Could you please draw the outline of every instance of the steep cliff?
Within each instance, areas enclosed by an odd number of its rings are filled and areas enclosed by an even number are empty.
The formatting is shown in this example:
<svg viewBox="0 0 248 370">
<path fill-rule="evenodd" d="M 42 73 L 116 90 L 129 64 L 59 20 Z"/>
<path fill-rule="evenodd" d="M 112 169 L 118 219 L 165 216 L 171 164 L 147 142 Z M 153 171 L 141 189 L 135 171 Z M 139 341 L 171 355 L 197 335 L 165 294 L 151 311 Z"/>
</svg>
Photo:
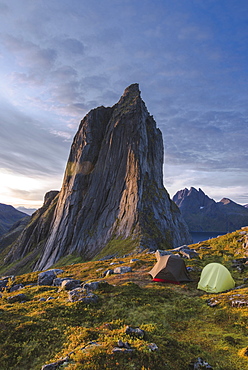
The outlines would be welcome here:
<svg viewBox="0 0 248 370">
<path fill-rule="evenodd" d="M 190 190 L 186 188 L 177 192 L 173 197 L 173 201 L 178 205 L 187 224 L 191 232 L 231 232 L 248 225 L 248 209 L 245 207 L 234 202 L 227 198 L 223 198 L 221 201 L 217 202 L 207 196 L 201 189 L 197 190 L 191 186 Z"/>
<path fill-rule="evenodd" d="M 32 239 L 37 241 L 42 239 L 42 253 L 36 264 L 34 269 L 46 269 L 63 256 L 71 254 L 79 254 L 85 259 L 91 259 L 106 247 L 112 240 L 133 240 L 135 246 L 154 249 L 158 248 L 165 249 L 192 242 L 186 224 L 182 218 L 179 208 L 171 201 L 162 181 L 163 149 L 162 135 L 153 118 L 149 113 L 141 97 L 138 84 L 133 84 L 127 88 L 117 104 L 110 108 L 101 107 L 91 110 L 82 121 L 76 134 L 72 145 L 62 185 L 53 214 L 48 226 L 47 235 L 44 240 L 38 236 Z M 23 250 L 22 239 L 14 250 Z"/>
</svg>

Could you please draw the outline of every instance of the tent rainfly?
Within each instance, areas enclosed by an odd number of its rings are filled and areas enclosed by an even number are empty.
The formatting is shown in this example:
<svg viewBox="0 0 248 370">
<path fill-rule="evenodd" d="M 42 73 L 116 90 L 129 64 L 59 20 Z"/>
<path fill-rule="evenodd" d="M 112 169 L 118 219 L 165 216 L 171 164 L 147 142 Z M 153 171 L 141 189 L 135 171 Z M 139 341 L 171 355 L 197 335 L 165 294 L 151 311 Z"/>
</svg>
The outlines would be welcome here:
<svg viewBox="0 0 248 370">
<path fill-rule="evenodd" d="M 209 293 L 217 293 L 232 289 L 234 288 L 235 284 L 235 283 L 228 269 L 224 266 L 218 263 L 210 263 L 203 268 L 198 286 L 197 288 L 201 290 L 205 291 Z"/>
<path fill-rule="evenodd" d="M 156 258 L 157 258 L 157 262 L 149 273 L 153 277 L 153 281 L 160 282 L 166 282 L 175 284 L 179 284 L 182 282 L 187 282 L 192 281 L 188 274 L 184 260 L 180 257 L 172 254 L 168 255 L 161 255 L 158 249 L 155 254 Z"/>
</svg>

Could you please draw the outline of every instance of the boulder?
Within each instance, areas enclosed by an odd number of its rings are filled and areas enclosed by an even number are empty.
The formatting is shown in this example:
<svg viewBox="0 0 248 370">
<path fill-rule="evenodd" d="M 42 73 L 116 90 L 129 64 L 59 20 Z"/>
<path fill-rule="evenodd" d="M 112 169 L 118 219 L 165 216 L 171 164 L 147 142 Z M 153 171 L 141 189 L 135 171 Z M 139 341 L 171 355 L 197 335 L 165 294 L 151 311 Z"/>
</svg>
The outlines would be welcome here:
<svg viewBox="0 0 248 370">
<path fill-rule="evenodd" d="M 47 285 L 51 286 L 52 285 L 54 280 L 57 276 L 59 274 L 64 272 L 63 270 L 59 269 L 52 269 L 39 273 L 38 278 L 38 285 Z"/>
<path fill-rule="evenodd" d="M 22 294 L 19 294 L 12 296 L 7 297 L 7 299 L 8 303 L 23 302 L 27 301 L 27 296 L 25 294 L 21 293 Z"/>
<path fill-rule="evenodd" d="M 127 273 L 132 271 L 132 268 L 128 266 L 123 266 L 121 267 L 117 267 L 113 270 L 114 274 L 118 274 Z"/>
<path fill-rule="evenodd" d="M 24 289 L 24 285 L 20 283 L 21 284 L 16 284 L 10 287 L 8 291 L 11 292 L 22 289 L 23 287 Z"/>
<path fill-rule="evenodd" d="M 61 289 L 68 290 L 68 291 L 72 290 L 81 286 L 81 281 L 79 280 L 70 279 L 66 279 L 62 281 L 61 285 Z"/>
<path fill-rule="evenodd" d="M 98 302 L 98 296 L 92 293 L 88 293 L 84 288 L 76 288 L 71 291 L 68 292 L 68 298 L 70 302 L 81 302 L 89 304 L 93 304 Z"/>
<path fill-rule="evenodd" d="M 207 363 L 209 362 L 207 362 L 200 357 L 197 358 L 192 360 L 189 365 L 189 369 L 196 370 L 206 369 L 207 370 L 213 370 L 213 368 L 212 366 Z"/>
<path fill-rule="evenodd" d="M 125 334 L 129 335 L 133 337 L 140 338 L 138 339 L 143 339 L 145 336 L 145 331 L 139 328 L 133 328 L 129 326 L 127 326 L 125 330 Z"/>
</svg>

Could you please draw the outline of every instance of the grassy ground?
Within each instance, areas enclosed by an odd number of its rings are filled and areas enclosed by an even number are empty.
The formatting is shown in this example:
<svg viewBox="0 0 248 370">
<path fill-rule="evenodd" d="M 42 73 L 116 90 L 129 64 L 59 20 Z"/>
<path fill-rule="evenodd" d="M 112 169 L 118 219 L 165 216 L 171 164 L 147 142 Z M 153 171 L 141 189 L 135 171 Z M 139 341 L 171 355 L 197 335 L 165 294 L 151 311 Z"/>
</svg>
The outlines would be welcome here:
<svg viewBox="0 0 248 370">
<path fill-rule="evenodd" d="M 0 370 L 40 370 L 43 364 L 54 362 L 69 355 L 69 361 L 60 366 L 59 369 L 76 370 L 124 369 L 149 370 L 183 370 L 189 369 L 189 364 L 193 358 L 201 357 L 216 370 L 243 370 L 248 368 L 248 307 L 232 307 L 231 302 L 234 297 L 243 297 L 248 300 L 248 286 L 227 292 L 213 295 L 197 290 L 197 286 L 202 268 L 209 262 L 221 262 L 230 270 L 237 286 L 243 285 L 243 278 L 248 277 L 247 270 L 242 274 L 231 268 L 231 262 L 234 258 L 243 257 L 244 250 L 240 247 L 240 234 L 237 232 L 192 246 L 199 252 L 200 258 L 185 261 L 187 266 L 193 268 L 191 275 L 193 282 L 180 285 L 153 283 L 148 273 L 156 262 L 154 254 L 144 253 L 123 258 L 79 263 L 63 266 L 64 273 L 59 277 L 68 276 L 79 279 L 83 282 L 104 280 L 110 284 L 95 292 L 99 297 L 99 301 L 93 305 L 69 302 L 67 292 L 59 291 L 57 287 L 31 285 L 37 281 L 38 272 L 17 276 L 15 282 L 25 284 L 25 288 L 14 293 L 3 292 L 0 301 Z M 124 262 L 123 266 L 132 266 L 132 273 L 117 274 L 102 278 L 102 274 L 106 269 L 116 267 L 120 261 Z M 125 353 L 113 353 L 113 348 L 117 346 L 118 339 L 129 343 L 134 351 Z M 139 327 L 146 333 L 144 338 L 131 337 L 125 333 L 126 326 Z M 27 295 L 28 301 L 21 303 L 8 303 L 7 296 L 23 293 Z M 218 301 L 217 307 L 210 307 L 206 301 L 211 298 Z M 148 346 L 154 342 L 159 349 L 152 351 Z M 40 298 L 55 298 L 41 303 Z M 130 258 L 138 258 L 136 262 L 130 263 Z M 111 262 L 118 263 L 112 266 Z"/>
</svg>

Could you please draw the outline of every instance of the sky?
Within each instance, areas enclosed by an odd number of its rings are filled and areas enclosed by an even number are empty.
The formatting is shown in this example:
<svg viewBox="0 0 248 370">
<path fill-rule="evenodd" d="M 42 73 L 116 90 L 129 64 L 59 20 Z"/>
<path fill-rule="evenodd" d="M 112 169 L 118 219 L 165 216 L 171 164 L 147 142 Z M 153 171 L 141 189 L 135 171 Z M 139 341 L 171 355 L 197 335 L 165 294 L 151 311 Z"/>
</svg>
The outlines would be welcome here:
<svg viewBox="0 0 248 370">
<path fill-rule="evenodd" d="M 29 208 L 41 207 L 46 191 L 60 190 L 71 144 L 81 120 L 90 110 L 99 106 L 112 106 L 118 101 L 125 88 L 133 83 L 139 83 L 142 98 L 163 134 L 164 146 L 164 184 L 171 197 L 179 190 L 192 187 L 201 188 L 209 197 L 219 201 L 225 196 L 240 204 L 248 204 L 248 177 L 247 173 L 248 149 L 248 0 L 242 0 L 22 0 L 0 0 L 0 203 Z"/>
</svg>

